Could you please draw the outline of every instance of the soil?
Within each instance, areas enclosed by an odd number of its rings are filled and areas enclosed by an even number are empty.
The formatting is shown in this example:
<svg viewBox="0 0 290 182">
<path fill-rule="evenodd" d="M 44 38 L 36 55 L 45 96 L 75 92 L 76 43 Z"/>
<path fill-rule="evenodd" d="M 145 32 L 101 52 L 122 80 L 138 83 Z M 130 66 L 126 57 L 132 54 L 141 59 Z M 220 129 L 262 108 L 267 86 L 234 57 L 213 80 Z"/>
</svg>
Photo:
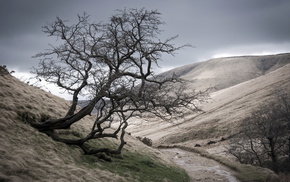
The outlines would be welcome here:
<svg viewBox="0 0 290 182">
<path fill-rule="evenodd" d="M 203 157 L 202 157 L 198 154 L 191 152 L 186 151 L 176 148 L 172 148 L 168 149 L 162 149 L 161 151 L 169 157 L 179 166 L 186 170 L 186 171 L 190 177 L 191 181 L 192 182 L 200 181 L 203 182 L 239 182 L 234 176 L 234 171 L 231 170 L 217 162 L 213 160 Z"/>
</svg>

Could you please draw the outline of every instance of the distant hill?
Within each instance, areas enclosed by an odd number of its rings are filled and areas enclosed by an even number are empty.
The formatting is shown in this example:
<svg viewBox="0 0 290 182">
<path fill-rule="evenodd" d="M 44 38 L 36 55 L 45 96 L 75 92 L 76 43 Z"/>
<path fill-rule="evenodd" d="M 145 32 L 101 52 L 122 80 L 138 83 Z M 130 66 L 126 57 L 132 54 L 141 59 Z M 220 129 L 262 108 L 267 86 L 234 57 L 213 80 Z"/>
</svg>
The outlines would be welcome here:
<svg viewBox="0 0 290 182">
<path fill-rule="evenodd" d="M 192 81 L 191 87 L 200 90 L 204 90 L 211 87 L 212 91 L 216 91 L 227 88 L 246 81 L 253 79 L 271 72 L 284 66 L 285 65 L 290 63 L 290 52 L 285 54 L 272 55 L 260 56 L 251 56 L 231 57 L 211 59 L 206 61 L 194 63 L 173 69 L 163 73 L 158 76 L 166 77 L 170 76 L 174 74 L 179 77 Z"/>
</svg>

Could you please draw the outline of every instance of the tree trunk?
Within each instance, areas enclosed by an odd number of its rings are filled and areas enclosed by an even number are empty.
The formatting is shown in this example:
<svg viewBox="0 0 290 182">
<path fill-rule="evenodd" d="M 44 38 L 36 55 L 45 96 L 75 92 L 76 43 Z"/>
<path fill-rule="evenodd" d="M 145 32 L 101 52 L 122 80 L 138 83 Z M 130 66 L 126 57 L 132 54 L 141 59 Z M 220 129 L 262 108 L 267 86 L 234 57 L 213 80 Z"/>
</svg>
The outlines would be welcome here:
<svg viewBox="0 0 290 182">
<path fill-rule="evenodd" d="M 66 118 L 68 116 L 72 116 L 74 113 L 76 109 L 78 102 L 78 98 L 76 94 L 76 97 L 74 93 L 72 104 L 69 110 L 66 115 Z"/>
<path fill-rule="evenodd" d="M 70 116 L 66 116 L 66 117 L 54 120 L 49 120 L 43 123 L 31 123 L 31 125 L 41 131 L 46 131 L 56 129 L 68 129 L 74 123 L 78 121 L 87 115 L 91 114 L 92 110 L 93 110 L 95 105 L 101 97 L 96 97 L 86 106 L 78 112 L 77 113 Z"/>
<path fill-rule="evenodd" d="M 72 104 L 69 110 L 66 115 L 66 116 L 70 116 L 73 115 L 76 109 L 78 102 L 78 96 L 80 92 L 87 84 L 86 80 L 88 76 L 86 76 L 85 80 L 79 88 L 74 91 L 73 97 Z M 89 70 L 91 68 L 91 64 L 90 66 Z"/>
<path fill-rule="evenodd" d="M 290 136 L 288 139 L 288 158 L 290 159 Z M 289 160 L 289 161 L 290 161 L 290 160 Z"/>
<path fill-rule="evenodd" d="M 52 130 L 48 130 L 44 131 L 44 133 L 51 137 L 53 140 L 64 143 L 70 145 L 79 145 L 77 146 L 83 145 L 83 143 L 87 141 L 90 136 L 84 137 L 86 138 L 74 139 L 67 139 L 59 137 L 59 135 L 53 132 L 55 131 Z"/>
<path fill-rule="evenodd" d="M 273 138 L 269 137 L 268 139 L 269 141 L 270 151 L 270 155 L 272 162 L 272 169 L 275 170 L 273 171 L 277 173 L 278 171 L 277 156 L 276 157 L 275 146 L 275 140 L 274 142 Z"/>
</svg>

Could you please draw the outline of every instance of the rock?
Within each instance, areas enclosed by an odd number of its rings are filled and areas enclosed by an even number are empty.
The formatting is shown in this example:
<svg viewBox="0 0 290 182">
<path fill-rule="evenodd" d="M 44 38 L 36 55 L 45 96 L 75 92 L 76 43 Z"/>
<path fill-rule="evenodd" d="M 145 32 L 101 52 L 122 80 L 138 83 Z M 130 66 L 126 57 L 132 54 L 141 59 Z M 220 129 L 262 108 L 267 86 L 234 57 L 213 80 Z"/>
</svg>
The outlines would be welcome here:
<svg viewBox="0 0 290 182">
<path fill-rule="evenodd" d="M 223 136 L 220 141 L 225 141 L 226 140 Z"/>
<path fill-rule="evenodd" d="M 209 145 L 214 144 L 218 142 L 212 141 L 210 141 L 206 144 Z"/>
</svg>

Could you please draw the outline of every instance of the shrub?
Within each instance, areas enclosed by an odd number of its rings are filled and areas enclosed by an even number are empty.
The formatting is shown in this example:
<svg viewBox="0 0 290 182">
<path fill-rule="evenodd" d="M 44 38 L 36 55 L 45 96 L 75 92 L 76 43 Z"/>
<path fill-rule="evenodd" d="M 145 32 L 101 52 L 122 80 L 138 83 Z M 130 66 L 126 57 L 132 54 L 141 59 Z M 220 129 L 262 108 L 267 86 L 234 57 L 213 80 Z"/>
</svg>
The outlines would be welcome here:
<svg viewBox="0 0 290 182">
<path fill-rule="evenodd" d="M 135 137 L 138 139 L 143 143 L 147 145 L 148 146 L 152 146 L 153 144 L 151 139 L 146 137 L 142 137 L 144 138 L 137 136 L 139 137 Z"/>
</svg>

